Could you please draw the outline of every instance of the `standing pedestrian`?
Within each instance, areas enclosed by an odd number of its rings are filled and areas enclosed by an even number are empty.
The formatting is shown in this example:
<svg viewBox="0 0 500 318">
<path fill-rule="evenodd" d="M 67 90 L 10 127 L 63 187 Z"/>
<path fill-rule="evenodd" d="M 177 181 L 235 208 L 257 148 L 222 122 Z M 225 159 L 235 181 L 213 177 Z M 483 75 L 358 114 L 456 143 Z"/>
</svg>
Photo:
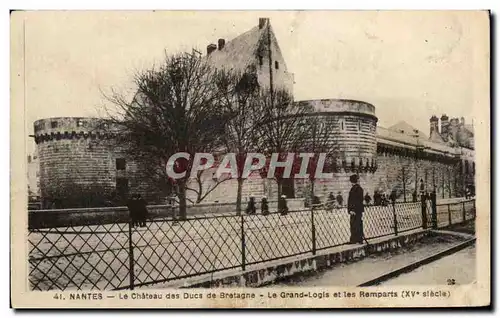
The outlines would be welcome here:
<svg viewBox="0 0 500 318">
<path fill-rule="evenodd" d="M 419 185 L 420 195 L 421 197 L 424 196 L 425 192 L 425 187 L 423 179 L 420 179 L 420 187 Z"/>
<path fill-rule="evenodd" d="M 288 213 L 288 209 L 286 199 L 286 195 L 282 195 L 278 202 L 278 209 L 281 215 L 287 215 Z"/>
<path fill-rule="evenodd" d="M 389 198 L 391 201 L 392 205 L 394 205 L 397 197 L 397 194 L 395 189 L 393 189 L 390 194 Z M 414 199 L 415 201 L 416 199 L 416 194 Z"/>
<path fill-rule="evenodd" d="M 127 206 L 129 210 L 129 214 L 130 224 L 132 227 L 136 227 L 138 225 L 137 208 L 137 202 L 136 195 L 134 194 L 132 194 L 127 202 Z"/>
<path fill-rule="evenodd" d="M 136 198 L 137 214 L 138 222 L 140 227 L 145 227 L 146 225 L 146 221 L 148 217 L 147 205 L 146 201 L 142 198 L 140 194 L 138 194 Z"/>
<path fill-rule="evenodd" d="M 363 198 L 363 191 L 362 187 L 358 183 L 358 175 L 350 175 L 350 181 L 352 185 L 348 198 L 348 203 L 347 205 L 350 216 L 350 230 L 351 234 L 350 239 L 350 243 L 353 244 L 357 243 L 362 244 L 363 242 L 363 228 L 362 215 L 364 211 Z"/>
<path fill-rule="evenodd" d="M 343 205 L 343 198 L 340 191 L 339 191 L 336 197 L 337 202 L 338 206 L 338 207 L 342 207 Z"/>
<path fill-rule="evenodd" d="M 255 200 L 254 196 L 250 196 L 249 200 L 247 204 L 246 213 L 249 214 L 255 214 L 256 212 Z"/>
<path fill-rule="evenodd" d="M 385 193 L 382 193 L 381 196 L 381 204 L 382 206 L 386 206 L 388 205 L 388 201 Z"/>
<path fill-rule="evenodd" d="M 376 206 L 380 206 L 381 204 L 382 199 L 381 196 L 380 192 L 377 190 L 375 190 L 374 193 L 374 198 L 373 196 L 374 201 L 374 205 Z"/>
<path fill-rule="evenodd" d="M 365 205 L 369 206 L 367 205 L 369 205 L 371 201 L 371 197 L 368 192 L 367 192 L 364 198 L 365 201 Z"/>
<path fill-rule="evenodd" d="M 267 198 L 266 196 L 263 196 L 261 202 L 261 210 L 262 215 L 268 215 L 269 213 L 269 208 Z"/>
</svg>

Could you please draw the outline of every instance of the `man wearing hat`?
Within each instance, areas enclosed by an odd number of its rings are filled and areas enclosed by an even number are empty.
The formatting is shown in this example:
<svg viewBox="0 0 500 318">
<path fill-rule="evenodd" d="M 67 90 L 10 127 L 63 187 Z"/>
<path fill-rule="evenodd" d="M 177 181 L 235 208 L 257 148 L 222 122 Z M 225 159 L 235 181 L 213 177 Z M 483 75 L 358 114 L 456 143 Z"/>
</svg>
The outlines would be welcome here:
<svg viewBox="0 0 500 318">
<path fill-rule="evenodd" d="M 282 195 L 278 202 L 278 209 L 281 215 L 286 215 L 288 214 L 288 210 L 286 198 L 286 195 Z"/>
<path fill-rule="evenodd" d="M 350 243 L 353 244 L 358 243 L 363 244 L 363 232 L 362 215 L 364 211 L 363 198 L 363 191 L 362 187 L 358 183 L 358 175 L 350 175 L 350 182 L 352 183 L 352 187 L 349 193 L 348 200 L 348 211 L 350 215 L 350 230 L 351 234 L 350 239 Z"/>
</svg>

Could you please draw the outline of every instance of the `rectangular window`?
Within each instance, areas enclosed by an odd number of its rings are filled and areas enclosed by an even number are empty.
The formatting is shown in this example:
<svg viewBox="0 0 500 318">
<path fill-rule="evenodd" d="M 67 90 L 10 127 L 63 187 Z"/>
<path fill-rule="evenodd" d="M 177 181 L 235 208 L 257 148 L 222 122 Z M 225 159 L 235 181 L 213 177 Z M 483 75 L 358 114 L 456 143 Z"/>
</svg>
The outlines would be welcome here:
<svg viewBox="0 0 500 318">
<path fill-rule="evenodd" d="M 257 57 L 259 58 L 259 65 L 262 66 L 263 64 L 263 57 L 261 56 Z"/>
<path fill-rule="evenodd" d="M 275 61 L 275 69 L 279 69 L 279 62 L 277 61 Z"/>
<path fill-rule="evenodd" d="M 123 158 L 117 158 L 116 161 L 116 170 L 126 170 L 126 160 Z"/>
<path fill-rule="evenodd" d="M 58 126 L 58 125 L 57 121 L 52 121 L 51 124 L 51 128 L 57 128 Z"/>
</svg>

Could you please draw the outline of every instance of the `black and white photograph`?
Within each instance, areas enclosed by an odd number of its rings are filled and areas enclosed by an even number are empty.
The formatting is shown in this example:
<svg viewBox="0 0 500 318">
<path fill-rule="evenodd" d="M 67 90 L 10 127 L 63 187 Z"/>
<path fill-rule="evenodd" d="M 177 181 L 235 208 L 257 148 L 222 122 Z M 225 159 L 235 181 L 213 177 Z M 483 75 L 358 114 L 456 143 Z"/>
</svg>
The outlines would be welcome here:
<svg viewBox="0 0 500 318">
<path fill-rule="evenodd" d="M 489 12 L 481 11 L 152 11 L 18 11 L 11 14 L 12 111 L 20 116 L 10 124 L 17 128 L 11 159 L 20 164 L 10 192 L 18 198 L 12 207 L 13 264 L 17 289 L 23 296 L 23 302 L 43 307 L 42 299 L 62 308 L 73 301 L 84 306 L 98 306 L 99 301 L 115 306 L 190 307 L 362 307 L 465 306 L 489 304 L 490 167 L 489 154 Z"/>
</svg>

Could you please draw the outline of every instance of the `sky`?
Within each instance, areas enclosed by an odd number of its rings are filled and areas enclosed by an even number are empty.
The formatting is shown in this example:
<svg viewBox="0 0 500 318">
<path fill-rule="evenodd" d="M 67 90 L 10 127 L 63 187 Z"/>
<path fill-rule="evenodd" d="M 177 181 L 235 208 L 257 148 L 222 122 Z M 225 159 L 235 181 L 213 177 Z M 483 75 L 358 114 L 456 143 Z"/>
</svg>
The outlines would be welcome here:
<svg viewBox="0 0 500 318">
<path fill-rule="evenodd" d="M 135 72 L 146 69 L 160 62 L 165 53 L 176 53 L 196 48 L 205 54 L 207 45 L 222 37 L 228 41 L 258 24 L 258 17 L 269 17 L 289 71 L 295 74 L 294 94 L 295 100 L 338 98 L 361 100 L 375 105 L 380 126 L 387 127 L 403 120 L 425 133 L 429 134 L 429 118 L 433 115 L 465 118 L 471 124 L 473 117 L 475 75 L 477 77 L 477 37 L 474 30 L 476 16 L 467 12 L 329 11 L 234 12 L 104 11 L 65 11 L 29 12 L 25 17 L 25 104 L 27 131 L 32 134 L 34 121 L 41 118 L 72 116 L 98 116 L 103 114 L 104 95 L 114 89 L 130 95 L 133 91 L 132 77 Z M 28 151 L 34 148 L 34 143 L 30 138 Z"/>
</svg>

